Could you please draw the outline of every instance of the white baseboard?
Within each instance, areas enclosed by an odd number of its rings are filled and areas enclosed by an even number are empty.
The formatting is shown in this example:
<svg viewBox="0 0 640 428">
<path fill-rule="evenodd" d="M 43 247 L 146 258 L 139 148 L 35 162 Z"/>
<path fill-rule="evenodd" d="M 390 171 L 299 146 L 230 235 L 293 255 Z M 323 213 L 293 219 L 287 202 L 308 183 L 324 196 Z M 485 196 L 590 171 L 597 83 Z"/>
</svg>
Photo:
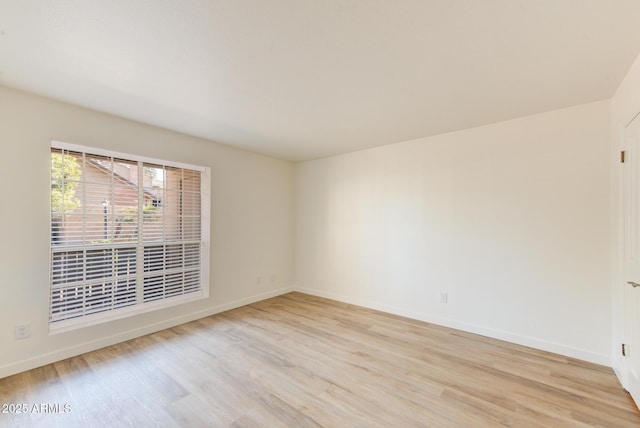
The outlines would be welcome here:
<svg viewBox="0 0 640 428">
<path fill-rule="evenodd" d="M 626 366 L 626 362 L 622 356 L 616 354 L 612 358 L 612 367 L 619 381 L 624 389 L 627 390 L 628 374 L 628 370 Z"/>
<path fill-rule="evenodd" d="M 140 327 L 110 336 L 100 338 L 70 347 L 39 355 L 0 367 L 0 378 L 8 376 L 58 361 L 158 331 L 273 297 L 295 291 L 339 301 L 414 319 L 506 341 L 517 344 L 611 367 L 612 361 L 610 356 L 595 353 L 588 351 L 509 332 L 485 327 L 474 324 L 437 316 L 390 305 L 344 295 L 305 288 L 292 288 L 288 287 L 252 296 L 152 324 Z M 614 369 L 624 385 L 624 378 L 619 371 L 619 365 L 613 364 Z"/>
<path fill-rule="evenodd" d="M 30 358 L 5 365 L 0 367 L 0 379 L 15 374 L 78 355 L 159 331 L 202 318 L 263 300 L 293 291 L 291 287 L 286 287 L 252 296 L 177 317 L 160 322 L 147 325 L 113 335 L 78 344 L 74 346 L 35 356 Z"/>
<path fill-rule="evenodd" d="M 612 366 L 611 357 L 589 351 L 510 332 L 434 315 L 422 312 L 410 310 L 365 299 L 355 298 L 351 296 L 305 288 L 297 287 L 295 291 L 339 301 L 405 317 L 481 335 L 537 349 L 610 367 Z"/>
</svg>

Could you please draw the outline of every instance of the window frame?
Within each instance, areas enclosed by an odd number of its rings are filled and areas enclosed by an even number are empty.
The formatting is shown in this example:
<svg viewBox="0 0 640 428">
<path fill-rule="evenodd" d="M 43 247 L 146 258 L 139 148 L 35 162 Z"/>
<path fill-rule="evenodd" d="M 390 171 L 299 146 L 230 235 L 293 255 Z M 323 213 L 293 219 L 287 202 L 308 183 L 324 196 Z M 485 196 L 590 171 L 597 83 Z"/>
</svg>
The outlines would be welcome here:
<svg viewBox="0 0 640 428">
<path fill-rule="evenodd" d="M 50 183 L 49 192 L 49 201 L 50 205 L 49 214 L 49 266 L 47 319 L 50 335 L 57 334 L 120 319 L 209 298 L 210 258 L 210 237 L 211 169 L 207 167 L 114 151 L 93 147 L 68 143 L 55 140 L 51 140 L 49 151 L 56 150 L 64 150 L 92 155 L 103 156 L 141 163 L 161 165 L 165 167 L 186 169 L 200 172 L 200 267 L 200 291 L 145 302 L 138 300 L 133 305 L 56 321 L 51 321 L 52 293 L 52 279 L 54 247 L 52 243 L 53 233 L 52 225 L 53 215 L 51 201 L 51 193 L 52 175 L 50 169 L 49 176 Z M 137 248 L 145 245 L 138 234 L 138 240 L 133 245 Z M 98 245 L 94 248 L 118 248 L 118 243 L 112 246 L 106 245 Z M 167 245 L 168 241 L 162 240 L 147 245 Z M 138 260 L 136 266 L 143 270 L 144 260 Z M 142 285 L 136 282 L 136 289 L 140 295 Z M 84 245 L 77 248 L 85 248 L 88 246 Z"/>
</svg>

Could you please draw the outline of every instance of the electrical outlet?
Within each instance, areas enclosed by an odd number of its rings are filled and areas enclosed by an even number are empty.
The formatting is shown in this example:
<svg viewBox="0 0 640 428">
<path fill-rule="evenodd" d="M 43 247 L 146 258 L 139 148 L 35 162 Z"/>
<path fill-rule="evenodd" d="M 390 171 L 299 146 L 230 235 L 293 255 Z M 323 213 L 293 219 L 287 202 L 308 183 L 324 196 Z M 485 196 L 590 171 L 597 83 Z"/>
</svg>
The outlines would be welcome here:
<svg viewBox="0 0 640 428">
<path fill-rule="evenodd" d="M 262 283 L 262 278 L 261 276 L 257 276 L 256 279 L 256 283 L 257 285 L 261 285 Z"/>
<path fill-rule="evenodd" d="M 271 285 L 275 285 L 277 280 L 277 275 L 274 273 L 272 273 L 270 278 L 271 284 Z"/>
<path fill-rule="evenodd" d="M 442 292 L 441 294 L 440 292 L 440 303 L 446 304 L 448 299 L 448 297 L 446 292 Z"/>
<path fill-rule="evenodd" d="M 30 324 L 26 323 L 28 324 L 15 325 L 15 339 L 18 340 L 28 338 L 30 335 Z"/>
</svg>

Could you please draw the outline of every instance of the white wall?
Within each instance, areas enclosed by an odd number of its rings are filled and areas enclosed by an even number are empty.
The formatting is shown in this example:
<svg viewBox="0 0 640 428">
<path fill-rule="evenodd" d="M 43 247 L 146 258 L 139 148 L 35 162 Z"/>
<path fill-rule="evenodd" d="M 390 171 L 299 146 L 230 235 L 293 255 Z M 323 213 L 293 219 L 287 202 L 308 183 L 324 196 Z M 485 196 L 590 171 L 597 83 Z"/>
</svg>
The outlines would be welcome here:
<svg viewBox="0 0 640 428">
<path fill-rule="evenodd" d="M 610 209 L 610 104 L 603 101 L 477 128 L 324 159 L 296 164 L 296 289 L 303 291 L 467 330 L 603 364 L 611 364 Z M 439 303 L 440 292 L 448 292 L 448 304 Z"/>
<path fill-rule="evenodd" d="M 620 343 L 629 343 L 624 326 L 624 295 L 632 290 L 626 285 L 622 272 L 622 259 L 621 255 L 622 241 L 620 218 L 622 214 L 620 198 L 622 190 L 621 175 L 622 171 L 619 161 L 619 153 L 623 145 L 623 134 L 624 128 L 640 111 L 640 55 L 635 61 L 611 101 L 611 150 L 612 180 L 612 197 L 611 201 L 612 211 L 612 259 L 613 273 L 612 277 L 613 297 L 613 334 L 612 341 L 613 366 L 624 385 L 626 384 L 627 368 L 625 359 L 621 356 Z"/>
<path fill-rule="evenodd" d="M 612 343 L 618 343 L 619 328 L 612 338 L 612 300 L 610 258 L 610 134 L 610 102 L 600 102 L 477 128 L 299 164 L 294 168 L 290 163 L 0 87 L 0 178 L 5 187 L 0 209 L 0 377 L 276 294 L 291 290 L 295 217 L 296 287 L 300 290 L 513 341 L 609 365 Z M 50 139 L 212 167 L 212 241 L 210 299 L 54 336 L 47 332 L 49 233 L 49 143 Z M 632 97 L 640 92 L 640 66 L 636 64 L 612 103 L 614 125 L 640 106 Z M 13 340 L 13 325 L 30 321 L 33 337 L 20 341 Z M 438 303 L 440 292 L 448 292 L 448 304 Z M 277 282 L 271 285 L 270 274 L 277 273 Z"/>
<path fill-rule="evenodd" d="M 286 162 L 87 110 L 0 86 L 0 180 L 3 190 L 0 205 L 0 377 L 83 352 L 197 318 L 245 303 L 290 291 L 293 269 L 293 164 Z M 168 160 L 212 167 L 211 279 L 209 299 L 54 336 L 48 336 L 49 198 L 49 145 L 51 139 Z M 19 341 L 13 339 L 15 323 L 31 322 L 31 338 Z M 276 283 L 271 283 L 271 273 L 277 274 Z M 256 280 L 257 275 L 264 277 L 259 285 Z"/>
</svg>

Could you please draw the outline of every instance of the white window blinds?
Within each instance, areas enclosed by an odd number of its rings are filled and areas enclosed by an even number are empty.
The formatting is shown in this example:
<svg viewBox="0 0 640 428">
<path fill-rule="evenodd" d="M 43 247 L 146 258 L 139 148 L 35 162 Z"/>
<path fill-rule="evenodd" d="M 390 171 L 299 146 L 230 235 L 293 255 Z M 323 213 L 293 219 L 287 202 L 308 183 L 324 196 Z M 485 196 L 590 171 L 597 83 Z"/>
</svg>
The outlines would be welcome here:
<svg viewBox="0 0 640 428">
<path fill-rule="evenodd" d="M 203 192 L 208 182 L 208 169 L 137 158 L 132 156 L 102 152 L 93 149 L 52 142 L 51 155 L 51 247 L 50 326 L 68 323 L 80 319 L 93 321 L 119 317 L 177 303 L 206 295 L 208 244 L 207 192 Z"/>
</svg>

